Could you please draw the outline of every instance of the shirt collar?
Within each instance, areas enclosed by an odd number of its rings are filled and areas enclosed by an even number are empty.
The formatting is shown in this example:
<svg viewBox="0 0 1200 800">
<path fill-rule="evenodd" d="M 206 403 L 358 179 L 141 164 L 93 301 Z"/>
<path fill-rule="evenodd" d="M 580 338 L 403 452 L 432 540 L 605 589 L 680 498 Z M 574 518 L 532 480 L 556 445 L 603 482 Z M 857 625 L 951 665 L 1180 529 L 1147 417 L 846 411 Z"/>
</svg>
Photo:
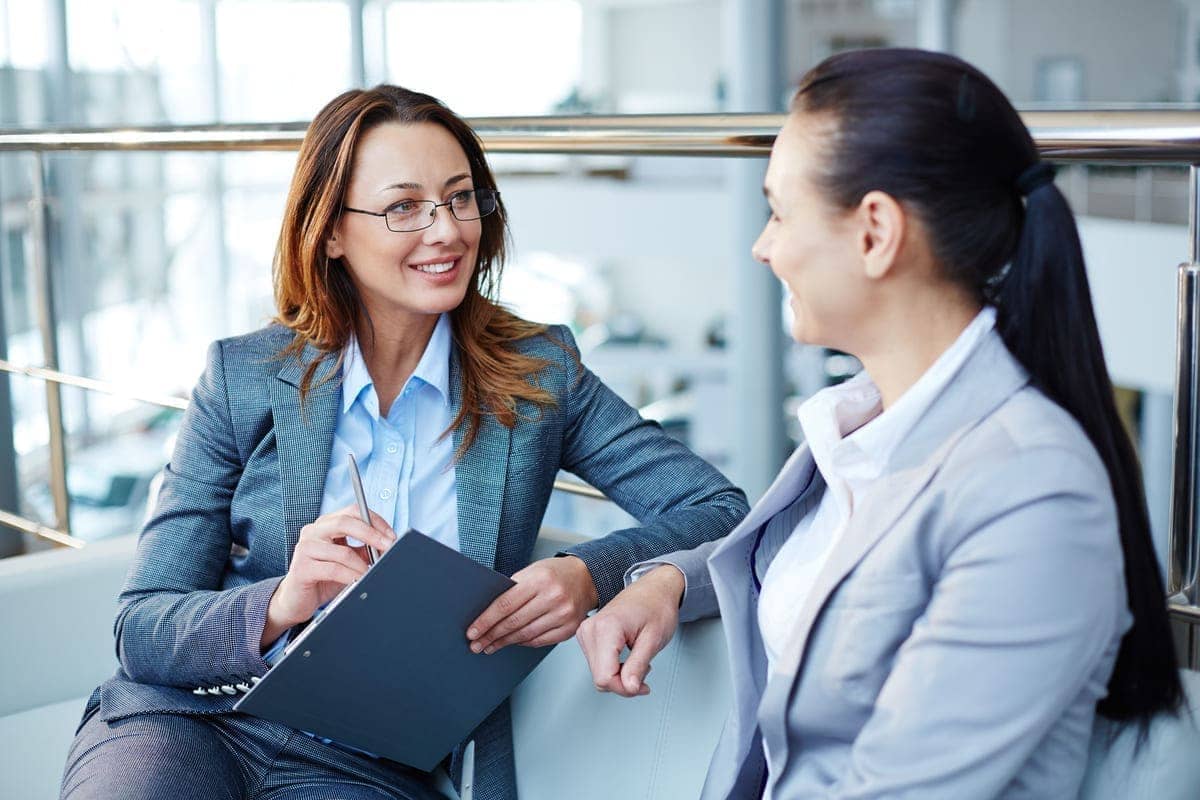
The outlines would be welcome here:
<svg viewBox="0 0 1200 800">
<path fill-rule="evenodd" d="M 846 446 L 864 456 L 873 475 L 880 475 L 901 441 L 926 412 L 995 324 L 996 312 L 992 306 L 983 308 L 952 344 L 917 381 L 887 410 L 883 411 L 879 390 L 865 371 L 842 384 L 820 391 L 802 405 L 797 413 L 815 461 L 827 483 L 838 478 L 838 465 L 844 459 L 836 459 L 835 451 Z"/>
<path fill-rule="evenodd" d="M 431 337 L 409 381 L 418 380 L 438 391 L 445 403 L 449 404 L 449 363 L 452 339 L 449 315 L 443 312 L 439 317 Z M 351 334 L 344 351 L 342 412 L 346 414 L 368 387 L 373 387 L 373 381 L 367 369 L 355 335 Z"/>
</svg>

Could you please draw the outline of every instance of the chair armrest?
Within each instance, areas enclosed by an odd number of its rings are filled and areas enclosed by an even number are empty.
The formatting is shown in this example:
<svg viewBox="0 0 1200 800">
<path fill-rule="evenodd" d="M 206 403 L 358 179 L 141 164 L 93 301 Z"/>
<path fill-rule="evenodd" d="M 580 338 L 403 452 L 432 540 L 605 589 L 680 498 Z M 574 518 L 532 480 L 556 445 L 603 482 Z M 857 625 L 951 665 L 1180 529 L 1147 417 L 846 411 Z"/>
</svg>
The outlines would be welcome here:
<svg viewBox="0 0 1200 800">
<path fill-rule="evenodd" d="M 136 545 L 136 536 L 130 535 L 91 543 L 79 550 L 62 549 L 0 559 L 0 640 L 12 644 L 21 657 L 5 659 L 0 670 L 0 715 L 7 715 L 85 695 L 112 673 L 117 664 L 112 629 L 117 607 L 116 600 Z"/>
</svg>

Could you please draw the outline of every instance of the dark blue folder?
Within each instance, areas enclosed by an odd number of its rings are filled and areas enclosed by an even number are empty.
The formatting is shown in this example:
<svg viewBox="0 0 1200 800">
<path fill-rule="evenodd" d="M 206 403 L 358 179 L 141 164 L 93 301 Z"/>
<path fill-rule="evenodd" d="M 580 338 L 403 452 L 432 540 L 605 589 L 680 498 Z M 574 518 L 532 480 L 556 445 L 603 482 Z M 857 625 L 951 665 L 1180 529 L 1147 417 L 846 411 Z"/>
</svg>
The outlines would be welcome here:
<svg viewBox="0 0 1200 800">
<path fill-rule="evenodd" d="M 491 712 L 495 709 L 552 649 L 509 646 L 489 656 L 470 652 L 465 629 L 494 599 L 515 584 L 512 580 L 417 532 L 409 531 L 290 645 L 284 657 L 235 705 L 235 710 L 277 721 L 429 772 Z"/>
</svg>

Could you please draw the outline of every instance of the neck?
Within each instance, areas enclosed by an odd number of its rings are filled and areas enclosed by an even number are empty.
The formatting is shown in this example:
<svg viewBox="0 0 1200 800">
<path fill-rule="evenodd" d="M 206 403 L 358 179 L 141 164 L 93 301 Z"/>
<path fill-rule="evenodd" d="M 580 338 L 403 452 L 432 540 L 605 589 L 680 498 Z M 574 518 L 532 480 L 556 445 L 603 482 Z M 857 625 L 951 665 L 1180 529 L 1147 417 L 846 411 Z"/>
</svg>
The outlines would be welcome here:
<svg viewBox="0 0 1200 800">
<path fill-rule="evenodd" d="M 375 319 L 373 328 L 364 316 L 356 327 L 359 348 L 378 397 L 381 415 L 386 415 L 391 404 L 415 370 L 431 338 L 439 317 L 435 315 L 414 315 L 397 318 Z"/>
<path fill-rule="evenodd" d="M 948 303 L 944 294 L 940 297 L 934 296 L 909 300 L 876 316 L 871 327 L 875 334 L 856 354 L 880 392 L 883 409 L 890 408 L 937 360 L 955 341 L 980 311 L 979 303 L 963 298 Z"/>
</svg>

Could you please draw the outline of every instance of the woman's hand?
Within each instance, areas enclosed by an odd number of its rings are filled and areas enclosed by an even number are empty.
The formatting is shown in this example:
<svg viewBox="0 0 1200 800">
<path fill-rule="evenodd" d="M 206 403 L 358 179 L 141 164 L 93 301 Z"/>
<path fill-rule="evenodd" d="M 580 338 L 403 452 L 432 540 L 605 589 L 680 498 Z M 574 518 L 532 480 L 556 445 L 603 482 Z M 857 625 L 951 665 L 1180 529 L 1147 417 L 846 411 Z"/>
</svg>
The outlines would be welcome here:
<svg viewBox="0 0 1200 800">
<path fill-rule="evenodd" d="M 386 520 L 371 512 L 372 525 L 366 525 L 358 515 L 357 506 L 352 505 L 322 516 L 302 528 L 288 572 L 275 591 L 269 603 L 261 644 L 264 651 L 288 628 L 311 619 L 318 609 L 336 596 L 342 589 L 365 573 L 369 565 L 365 547 L 352 547 L 347 542 L 347 537 L 352 537 L 365 545 L 371 545 L 381 554 L 387 551 L 397 538 Z"/>
<path fill-rule="evenodd" d="M 467 635 L 473 652 L 492 653 L 507 645 L 520 644 L 536 647 L 558 643 L 571 637 L 589 612 L 598 605 L 598 596 L 587 565 L 578 557 L 566 556 L 539 560 L 511 576 L 517 584 L 496 599 L 468 628 Z"/>
<path fill-rule="evenodd" d="M 597 690 L 629 697 L 648 694 L 651 689 L 643 682 L 650 669 L 650 661 L 672 638 L 678 623 L 680 601 L 686 586 L 683 575 L 675 566 L 665 565 L 650 571 L 621 592 L 600 611 L 580 625 L 576 637 L 587 659 Z M 631 651 L 623 665 L 620 656 L 627 645 Z"/>
</svg>

